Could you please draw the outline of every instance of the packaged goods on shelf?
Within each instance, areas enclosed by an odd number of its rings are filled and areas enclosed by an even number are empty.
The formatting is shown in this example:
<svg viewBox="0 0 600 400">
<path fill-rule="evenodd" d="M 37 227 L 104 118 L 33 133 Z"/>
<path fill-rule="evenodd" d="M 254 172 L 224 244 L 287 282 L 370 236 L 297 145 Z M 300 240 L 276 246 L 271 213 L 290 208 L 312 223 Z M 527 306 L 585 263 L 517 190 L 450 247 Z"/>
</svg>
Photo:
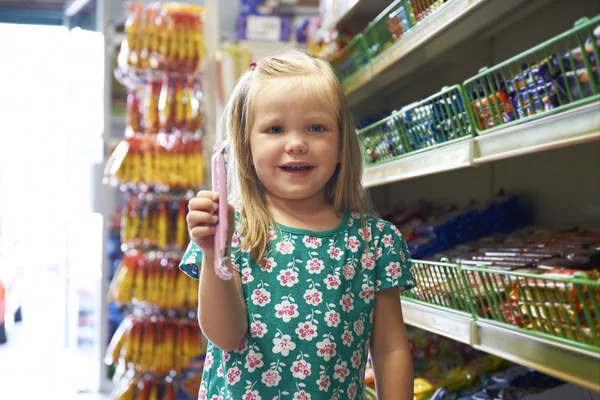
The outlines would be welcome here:
<svg viewBox="0 0 600 400">
<path fill-rule="evenodd" d="M 135 305 L 142 310 L 162 311 L 184 315 L 194 313 L 197 308 L 197 297 L 198 285 L 196 281 L 179 272 L 178 267 L 182 253 L 153 251 L 145 253 L 134 250 L 126 253 L 109 288 L 109 300 L 116 302 L 119 306 L 130 305 Z"/>
<path fill-rule="evenodd" d="M 520 399 L 526 395 L 540 393 L 561 385 L 562 381 L 552 378 L 526 367 L 513 364 L 498 357 L 480 352 L 467 345 L 446 338 L 442 336 L 413 327 L 407 325 L 407 334 L 413 357 L 414 371 L 414 399 L 438 399 L 487 400 L 505 398 L 492 396 L 503 394 L 507 395 L 512 394 L 516 396 L 511 398 Z M 370 391 L 375 390 L 373 370 L 369 363 L 365 375 L 365 382 Z M 440 396 L 444 391 L 447 397 Z"/>
<path fill-rule="evenodd" d="M 384 216 L 387 219 L 398 226 L 405 236 L 411 255 L 416 259 L 423 259 L 462 243 L 497 233 L 507 233 L 527 225 L 529 218 L 528 214 L 516 196 L 506 197 L 499 196 L 497 200 L 487 203 L 474 203 L 464 208 L 459 208 L 453 205 L 448 205 L 436 208 L 425 202 L 415 207 L 402 209 Z"/>
<path fill-rule="evenodd" d="M 204 182 L 204 169 L 202 153 L 202 139 L 194 135 L 158 134 L 137 134 L 125 138 L 121 141 L 107 162 L 104 173 L 106 183 L 121 184 L 124 190 L 167 192 L 175 190 L 186 190 L 190 188 L 200 188 Z"/>
<path fill-rule="evenodd" d="M 574 28 L 527 51 L 491 68 L 483 68 L 478 75 L 466 81 L 463 86 L 472 111 L 477 131 L 482 132 L 531 117 L 544 115 L 553 110 L 561 110 L 572 105 L 582 105 L 597 99 L 600 94 L 600 65 L 597 60 L 600 46 L 600 15 L 591 20 L 583 19 L 575 23 Z"/>
<path fill-rule="evenodd" d="M 183 251 L 188 243 L 186 215 L 187 211 L 187 197 L 182 197 L 171 200 L 162 200 L 159 196 L 157 201 L 142 201 L 131 195 L 126 202 L 122 213 L 121 234 L 121 239 L 126 248 L 142 249 L 176 250 Z"/>
<path fill-rule="evenodd" d="M 119 67 L 124 71 L 159 71 L 189 74 L 194 74 L 199 68 L 204 55 L 204 42 L 202 30 L 202 20 L 204 13 L 204 8 L 176 3 L 156 3 L 146 6 L 140 2 L 130 4 L 130 13 L 125 25 L 126 38 L 122 43 L 118 58 Z"/>
</svg>

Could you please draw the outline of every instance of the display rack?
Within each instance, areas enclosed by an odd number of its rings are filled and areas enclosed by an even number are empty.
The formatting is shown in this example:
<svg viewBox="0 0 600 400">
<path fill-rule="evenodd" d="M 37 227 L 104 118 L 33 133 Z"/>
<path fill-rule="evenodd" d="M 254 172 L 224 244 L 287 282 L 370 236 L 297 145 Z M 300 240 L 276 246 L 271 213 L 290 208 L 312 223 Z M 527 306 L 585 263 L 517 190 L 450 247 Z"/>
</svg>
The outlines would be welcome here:
<svg viewBox="0 0 600 400">
<path fill-rule="evenodd" d="M 569 97 L 573 105 L 564 107 L 562 102 L 552 111 L 538 109 L 531 114 L 516 116 L 514 121 L 503 126 L 502 122 L 485 132 L 486 127 L 478 126 L 470 106 L 473 87 L 467 84 L 491 81 L 499 66 L 470 79 L 463 86 L 469 101 L 456 103 L 467 104 L 472 129 L 469 135 L 422 148 L 414 148 L 399 156 L 398 151 L 406 151 L 407 135 L 394 121 L 394 113 L 375 124 L 359 131 L 367 163 L 362 182 L 367 187 L 382 186 L 454 170 L 476 167 L 516 157 L 600 140 L 600 102 L 595 88 L 585 103 Z M 533 1 L 448 0 L 445 4 L 409 30 L 377 56 L 371 57 L 366 52 L 370 45 L 359 45 L 365 38 L 358 36 L 341 60 L 354 68 L 352 73 L 341 74 L 342 82 L 353 111 L 360 111 L 367 102 L 372 112 L 375 102 L 382 110 L 390 101 L 394 88 L 413 89 L 418 83 L 407 83 L 420 72 L 418 80 L 444 62 L 440 58 L 466 41 L 474 49 L 483 42 L 503 33 L 537 12 L 549 2 Z M 596 391 L 600 391 L 600 347 L 598 343 L 584 344 L 513 326 L 509 323 L 481 317 L 474 309 L 451 308 L 409 295 L 402 295 L 403 316 L 407 324 L 451 338 L 480 350 Z M 536 61 L 536 52 L 547 51 L 545 58 L 553 53 L 569 55 L 576 38 L 582 49 L 587 36 L 573 28 L 567 32 L 525 53 Z M 369 160 L 363 138 L 370 135 L 386 136 L 391 149 L 392 160 Z M 590 46 L 592 66 L 585 64 L 589 76 L 596 76 L 598 47 Z M 403 191 L 399 188 L 376 192 L 386 196 Z M 594 309 L 591 314 L 592 326 L 599 321 L 598 310 Z M 501 65 L 507 69 L 510 61 L 515 65 L 524 61 L 515 57 Z M 527 67 L 516 68 L 517 73 L 525 73 Z M 519 106 L 531 111 L 531 103 L 525 107 L 520 101 Z M 407 111 L 401 108 L 398 115 Z M 419 185 L 410 185 L 413 190 Z"/>
<path fill-rule="evenodd" d="M 462 141 L 444 147 L 423 149 L 390 162 L 366 168 L 362 183 L 367 187 L 373 187 L 391 183 L 468 167 L 474 167 L 482 164 L 527 154 L 559 148 L 600 139 L 600 101 L 585 106 L 514 126 L 501 129 L 492 133 L 468 138 Z"/>
</svg>

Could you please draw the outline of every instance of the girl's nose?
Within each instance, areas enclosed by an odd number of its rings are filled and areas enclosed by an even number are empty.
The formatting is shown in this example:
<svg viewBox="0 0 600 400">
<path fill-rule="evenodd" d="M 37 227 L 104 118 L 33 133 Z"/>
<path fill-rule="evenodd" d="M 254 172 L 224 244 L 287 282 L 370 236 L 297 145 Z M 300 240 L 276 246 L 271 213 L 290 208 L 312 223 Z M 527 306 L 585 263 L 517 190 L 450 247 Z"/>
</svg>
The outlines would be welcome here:
<svg viewBox="0 0 600 400">
<path fill-rule="evenodd" d="M 285 152 L 292 154 L 303 154 L 307 152 L 308 147 L 305 138 L 299 134 L 292 133 L 288 136 L 285 148 Z"/>
</svg>

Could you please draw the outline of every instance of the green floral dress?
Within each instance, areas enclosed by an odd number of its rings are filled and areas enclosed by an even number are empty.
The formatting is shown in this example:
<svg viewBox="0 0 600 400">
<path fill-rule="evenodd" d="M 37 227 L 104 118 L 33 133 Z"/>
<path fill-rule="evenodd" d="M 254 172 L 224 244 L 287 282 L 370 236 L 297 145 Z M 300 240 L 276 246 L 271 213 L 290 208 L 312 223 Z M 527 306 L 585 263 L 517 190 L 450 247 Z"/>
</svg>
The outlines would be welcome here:
<svg viewBox="0 0 600 400">
<path fill-rule="evenodd" d="M 332 230 L 316 232 L 292 228 L 280 225 L 269 233 L 268 253 L 258 265 L 252 261 L 248 248 L 242 248 L 239 232 L 232 237 L 232 268 L 240 273 L 249 317 L 247 339 L 234 351 L 226 353 L 209 342 L 199 396 L 200 400 L 232 399 L 253 400 L 291 399 L 295 400 L 340 399 L 362 399 L 364 395 L 364 375 L 368 354 L 372 326 L 375 291 L 395 287 L 407 290 L 414 286 L 410 257 L 406 244 L 397 228 L 388 222 L 367 216 L 364 229 L 357 214 L 347 212 L 339 226 Z M 197 279 L 202 254 L 194 244 L 190 244 L 179 267 L 188 275 Z M 365 252 L 367 242 L 371 251 Z"/>
</svg>

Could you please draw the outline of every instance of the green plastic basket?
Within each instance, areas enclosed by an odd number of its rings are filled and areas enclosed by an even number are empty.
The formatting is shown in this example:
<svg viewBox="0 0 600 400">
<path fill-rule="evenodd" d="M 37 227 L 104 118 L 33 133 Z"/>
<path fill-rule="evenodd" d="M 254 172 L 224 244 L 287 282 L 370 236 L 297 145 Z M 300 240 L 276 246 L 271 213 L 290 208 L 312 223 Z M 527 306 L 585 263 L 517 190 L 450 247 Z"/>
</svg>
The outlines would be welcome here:
<svg viewBox="0 0 600 400">
<path fill-rule="evenodd" d="M 492 68 L 483 68 L 480 73 L 464 83 L 464 90 L 470 105 L 473 120 L 478 133 L 486 133 L 501 127 L 505 127 L 548 115 L 592 102 L 600 98 L 600 15 L 590 20 L 585 18 L 576 22 L 575 27 L 564 33 L 508 60 Z"/>
<path fill-rule="evenodd" d="M 367 45 L 364 37 L 360 32 L 330 61 L 330 63 L 336 71 L 340 80 L 343 81 L 352 76 L 363 67 L 370 62 L 370 58 L 368 56 Z"/>
<path fill-rule="evenodd" d="M 363 32 L 366 41 L 368 54 L 371 59 L 376 57 L 388 48 L 408 31 L 413 25 L 413 17 L 407 0 L 395 0 L 381 13 L 372 21 L 368 25 Z"/>
<path fill-rule="evenodd" d="M 416 288 L 401 295 L 404 300 L 427 304 L 436 308 L 447 309 L 472 315 L 473 311 L 471 300 L 459 265 L 442 262 L 436 262 L 413 260 L 413 272 L 416 282 Z"/>
<path fill-rule="evenodd" d="M 423 100 L 403 108 L 389 116 L 365 128 L 358 131 L 359 138 L 362 148 L 364 161 L 367 167 L 390 161 L 411 153 L 437 146 L 451 143 L 459 139 L 472 136 L 474 132 L 469 114 L 464 106 L 465 98 L 462 90 L 459 84 L 451 87 L 446 87 L 442 91 Z"/>
<path fill-rule="evenodd" d="M 554 277 L 489 269 L 484 267 L 463 267 L 462 271 L 467 282 L 476 318 L 497 324 L 511 329 L 524 331 L 548 339 L 590 350 L 600 352 L 600 340 L 598 335 L 600 327 L 600 281 L 590 279 L 585 275 L 570 277 Z"/>
</svg>

